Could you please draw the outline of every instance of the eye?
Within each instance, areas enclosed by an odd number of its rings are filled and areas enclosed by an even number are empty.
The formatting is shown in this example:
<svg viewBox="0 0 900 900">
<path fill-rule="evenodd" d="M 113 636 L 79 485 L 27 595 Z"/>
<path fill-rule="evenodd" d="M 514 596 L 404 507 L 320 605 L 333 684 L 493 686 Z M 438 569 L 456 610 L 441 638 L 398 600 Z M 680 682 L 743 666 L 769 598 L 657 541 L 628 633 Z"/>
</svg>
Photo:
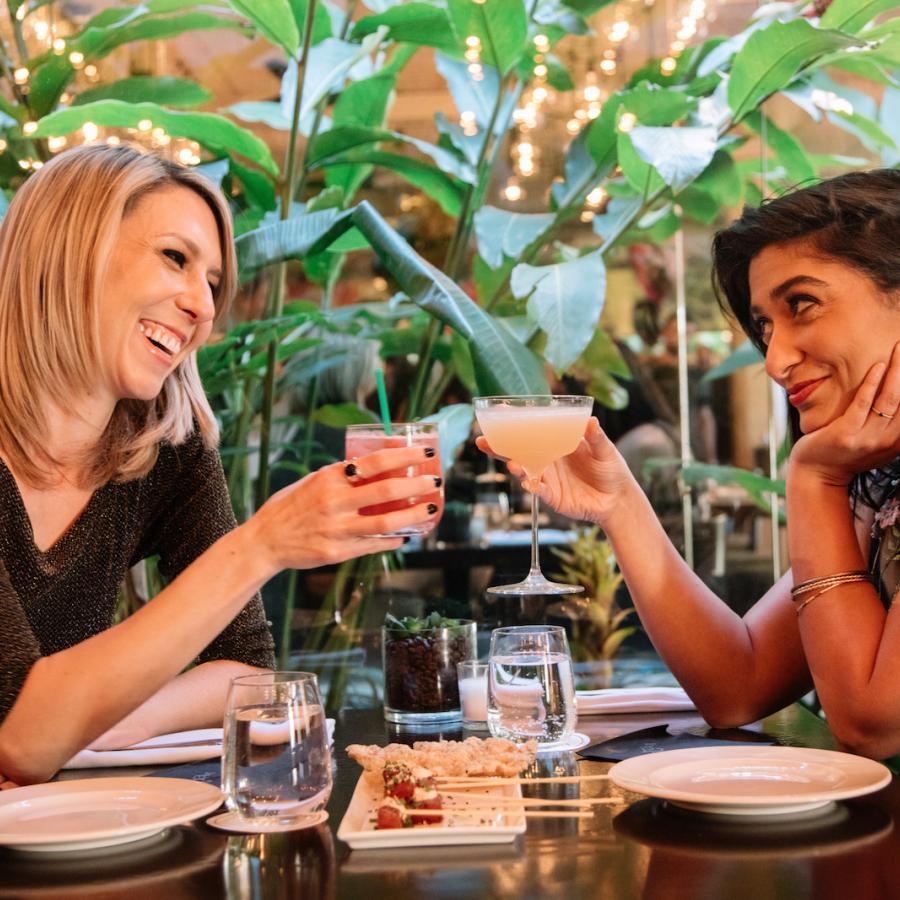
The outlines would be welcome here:
<svg viewBox="0 0 900 900">
<path fill-rule="evenodd" d="M 787 298 L 786 302 L 794 315 L 801 314 L 817 303 L 816 299 L 806 294 L 792 294 Z"/>
<path fill-rule="evenodd" d="M 175 262 L 180 268 L 184 267 L 187 261 L 186 255 L 180 251 L 175 249 L 170 248 L 163 251 L 163 255 Z"/>
<path fill-rule="evenodd" d="M 758 341 L 764 345 L 768 345 L 771 334 L 771 323 L 768 319 L 760 317 L 752 322 L 755 335 Z"/>
</svg>

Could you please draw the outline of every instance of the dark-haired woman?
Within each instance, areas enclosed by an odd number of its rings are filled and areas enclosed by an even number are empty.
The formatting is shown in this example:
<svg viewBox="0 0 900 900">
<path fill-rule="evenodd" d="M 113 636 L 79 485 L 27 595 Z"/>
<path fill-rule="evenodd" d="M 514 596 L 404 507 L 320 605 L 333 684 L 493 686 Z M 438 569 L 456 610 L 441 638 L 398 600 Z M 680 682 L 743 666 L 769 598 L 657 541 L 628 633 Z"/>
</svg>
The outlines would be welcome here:
<svg viewBox="0 0 900 900">
<path fill-rule="evenodd" d="M 749 209 L 714 241 L 714 272 L 720 295 L 766 357 L 766 371 L 787 393 L 803 433 L 791 452 L 787 477 L 788 536 L 792 567 L 742 619 L 729 609 L 686 565 L 664 533 L 647 500 L 611 443 L 593 420 L 579 449 L 546 472 L 540 498 L 567 516 L 598 522 L 606 531 L 645 628 L 663 658 L 711 725 L 726 726 L 751 722 L 798 699 L 814 685 L 836 738 L 857 753 L 881 759 L 900 752 L 900 620 L 891 603 L 900 586 L 895 537 L 900 479 L 900 171 L 882 170 L 844 175 Z"/>
</svg>

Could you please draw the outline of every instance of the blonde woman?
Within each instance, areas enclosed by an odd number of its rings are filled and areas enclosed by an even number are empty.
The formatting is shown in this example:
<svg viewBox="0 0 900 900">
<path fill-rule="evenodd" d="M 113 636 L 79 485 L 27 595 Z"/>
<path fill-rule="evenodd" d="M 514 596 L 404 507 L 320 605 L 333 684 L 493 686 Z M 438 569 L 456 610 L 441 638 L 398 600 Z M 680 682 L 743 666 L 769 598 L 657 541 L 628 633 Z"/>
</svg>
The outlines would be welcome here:
<svg viewBox="0 0 900 900">
<path fill-rule="evenodd" d="M 423 504 L 379 517 L 360 517 L 361 506 L 434 492 L 434 478 L 393 478 L 362 486 L 358 476 L 378 474 L 417 462 L 423 449 L 383 451 L 347 464 L 329 465 L 275 495 L 246 523 L 236 528 L 216 448 L 217 428 L 199 381 L 195 354 L 227 307 L 237 280 L 228 207 L 216 188 L 195 173 L 129 148 L 97 146 L 74 149 L 55 158 L 20 189 L 0 230 L 0 787 L 45 780 L 80 748 L 122 747 L 156 734 L 220 723 L 228 682 L 233 676 L 273 665 L 272 644 L 257 590 L 281 569 L 312 567 L 398 546 L 400 541 L 367 536 L 427 520 L 437 509 Z M 157 553 L 170 584 L 134 616 L 112 628 L 117 588 L 130 565 Z"/>
</svg>

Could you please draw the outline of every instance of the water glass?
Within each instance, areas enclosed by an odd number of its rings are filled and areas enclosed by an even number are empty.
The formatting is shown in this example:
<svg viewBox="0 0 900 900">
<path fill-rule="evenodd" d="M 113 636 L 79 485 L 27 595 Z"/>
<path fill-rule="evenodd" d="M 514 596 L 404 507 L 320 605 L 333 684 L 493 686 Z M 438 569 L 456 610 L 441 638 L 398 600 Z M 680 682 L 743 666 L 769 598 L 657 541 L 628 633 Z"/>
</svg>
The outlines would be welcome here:
<svg viewBox="0 0 900 900">
<path fill-rule="evenodd" d="M 471 729 L 486 729 L 488 690 L 488 663 L 474 660 L 467 660 L 457 664 L 459 693 L 464 727 Z"/>
<path fill-rule="evenodd" d="M 487 722 L 491 735 L 516 741 L 535 740 L 548 749 L 563 744 L 574 733 L 576 714 L 574 680 L 569 649 L 565 631 L 561 626 L 527 625 L 501 628 L 492 631 L 489 665 Z"/>
<path fill-rule="evenodd" d="M 381 424 L 355 424 L 347 427 L 345 438 L 345 454 L 348 460 L 389 448 L 416 447 L 429 447 L 435 451 L 431 458 L 424 457 L 420 464 L 385 473 L 370 479 L 361 479 L 359 483 L 364 484 L 392 477 L 411 477 L 430 474 L 437 477 L 442 476 L 438 427 L 436 423 L 391 423 L 392 434 L 387 436 Z M 385 537 L 430 534 L 441 517 L 444 505 L 444 496 L 442 488 L 423 496 L 387 502 L 360 509 L 360 514 L 374 516 L 405 509 L 420 503 L 431 502 L 438 506 L 438 512 L 425 523 L 400 529 L 389 534 L 373 535 Z"/>
<path fill-rule="evenodd" d="M 294 827 L 318 813 L 325 807 L 332 789 L 332 767 L 325 713 L 315 674 L 300 672 L 269 672 L 238 677 L 232 680 L 226 703 L 222 773 L 223 788 L 229 810 L 247 820 Z"/>
</svg>

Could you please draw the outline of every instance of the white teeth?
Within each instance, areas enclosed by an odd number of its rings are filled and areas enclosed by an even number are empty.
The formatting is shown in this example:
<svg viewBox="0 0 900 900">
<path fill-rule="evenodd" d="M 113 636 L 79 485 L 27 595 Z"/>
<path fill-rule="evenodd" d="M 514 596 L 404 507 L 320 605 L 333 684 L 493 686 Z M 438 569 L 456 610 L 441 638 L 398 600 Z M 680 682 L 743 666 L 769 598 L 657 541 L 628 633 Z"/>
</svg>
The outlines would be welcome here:
<svg viewBox="0 0 900 900">
<path fill-rule="evenodd" d="M 177 353 L 181 348 L 181 340 L 166 328 L 155 323 L 149 323 L 141 322 L 139 325 L 140 332 L 153 341 L 159 344 L 173 354 Z"/>
</svg>

